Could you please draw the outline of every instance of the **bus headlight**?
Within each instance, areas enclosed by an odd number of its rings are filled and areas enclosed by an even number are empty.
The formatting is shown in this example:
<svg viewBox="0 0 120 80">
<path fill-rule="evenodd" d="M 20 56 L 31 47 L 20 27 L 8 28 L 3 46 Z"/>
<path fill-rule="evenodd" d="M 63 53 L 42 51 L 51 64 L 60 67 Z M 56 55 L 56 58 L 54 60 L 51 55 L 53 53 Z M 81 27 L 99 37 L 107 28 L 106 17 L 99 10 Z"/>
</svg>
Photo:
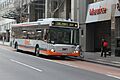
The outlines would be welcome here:
<svg viewBox="0 0 120 80">
<path fill-rule="evenodd" d="M 79 51 L 74 51 L 74 53 L 79 53 Z"/>
<path fill-rule="evenodd" d="M 55 50 L 53 49 L 51 49 L 51 52 L 55 52 Z"/>
</svg>

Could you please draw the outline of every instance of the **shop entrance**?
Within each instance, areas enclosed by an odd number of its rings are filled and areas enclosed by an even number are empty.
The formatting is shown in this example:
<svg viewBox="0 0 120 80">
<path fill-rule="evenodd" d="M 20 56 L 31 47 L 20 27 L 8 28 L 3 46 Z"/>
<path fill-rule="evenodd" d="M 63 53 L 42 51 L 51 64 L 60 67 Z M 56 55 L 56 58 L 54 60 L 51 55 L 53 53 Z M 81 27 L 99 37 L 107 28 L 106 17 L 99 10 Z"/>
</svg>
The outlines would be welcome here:
<svg viewBox="0 0 120 80">
<path fill-rule="evenodd" d="M 109 48 L 110 48 L 111 38 L 111 22 L 109 21 L 105 21 L 103 22 L 99 22 L 87 24 L 86 33 L 87 34 L 86 37 L 87 42 L 86 47 L 87 51 L 93 51 L 97 52 L 101 51 L 101 40 L 103 39 L 107 40 L 109 44 Z"/>
</svg>

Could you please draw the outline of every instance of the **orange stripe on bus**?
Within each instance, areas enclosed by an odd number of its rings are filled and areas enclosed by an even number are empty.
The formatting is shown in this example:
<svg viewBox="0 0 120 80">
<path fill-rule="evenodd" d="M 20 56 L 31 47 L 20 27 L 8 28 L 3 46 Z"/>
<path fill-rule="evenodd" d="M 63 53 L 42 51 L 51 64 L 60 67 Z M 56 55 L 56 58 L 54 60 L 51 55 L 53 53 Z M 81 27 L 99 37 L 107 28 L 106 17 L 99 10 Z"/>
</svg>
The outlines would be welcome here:
<svg viewBox="0 0 120 80">
<path fill-rule="evenodd" d="M 80 56 L 80 52 L 78 53 L 63 53 L 57 52 L 53 52 L 50 50 L 39 50 L 39 52 L 45 55 L 58 56 Z M 24 46 L 18 46 L 25 49 L 29 49 Z M 28 48 L 31 50 L 35 50 L 35 48 Z"/>
<path fill-rule="evenodd" d="M 52 52 L 49 50 L 44 51 L 46 50 L 40 50 L 41 53 L 44 53 L 48 55 L 57 56 L 80 56 L 80 52 L 78 53 L 64 53 L 56 52 Z"/>
</svg>

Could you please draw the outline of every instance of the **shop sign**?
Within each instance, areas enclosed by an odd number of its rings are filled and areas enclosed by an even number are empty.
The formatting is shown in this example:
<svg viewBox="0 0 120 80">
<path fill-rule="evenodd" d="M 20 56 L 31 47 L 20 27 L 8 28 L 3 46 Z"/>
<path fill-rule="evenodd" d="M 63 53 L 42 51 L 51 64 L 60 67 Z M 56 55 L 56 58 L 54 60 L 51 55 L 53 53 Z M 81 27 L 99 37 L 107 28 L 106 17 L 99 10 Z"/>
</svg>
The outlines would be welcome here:
<svg viewBox="0 0 120 80">
<path fill-rule="evenodd" d="M 118 0 L 117 7 L 118 11 L 120 11 L 120 0 Z"/>
<path fill-rule="evenodd" d="M 101 7 L 100 5 L 100 7 L 96 9 L 94 8 L 90 9 L 89 12 L 90 15 L 96 15 L 103 14 L 107 13 L 107 8 Z"/>
</svg>

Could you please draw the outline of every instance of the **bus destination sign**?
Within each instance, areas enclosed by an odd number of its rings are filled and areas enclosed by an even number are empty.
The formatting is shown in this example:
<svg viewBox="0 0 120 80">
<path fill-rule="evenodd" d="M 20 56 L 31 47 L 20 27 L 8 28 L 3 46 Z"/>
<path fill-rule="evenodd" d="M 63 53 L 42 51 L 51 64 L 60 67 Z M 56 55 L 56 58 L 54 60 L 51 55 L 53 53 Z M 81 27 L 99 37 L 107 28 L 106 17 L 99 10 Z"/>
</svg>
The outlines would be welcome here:
<svg viewBox="0 0 120 80">
<path fill-rule="evenodd" d="M 77 23 L 67 22 L 57 21 L 53 21 L 52 24 L 52 26 L 59 26 L 72 27 L 78 27 L 78 24 Z"/>
</svg>

